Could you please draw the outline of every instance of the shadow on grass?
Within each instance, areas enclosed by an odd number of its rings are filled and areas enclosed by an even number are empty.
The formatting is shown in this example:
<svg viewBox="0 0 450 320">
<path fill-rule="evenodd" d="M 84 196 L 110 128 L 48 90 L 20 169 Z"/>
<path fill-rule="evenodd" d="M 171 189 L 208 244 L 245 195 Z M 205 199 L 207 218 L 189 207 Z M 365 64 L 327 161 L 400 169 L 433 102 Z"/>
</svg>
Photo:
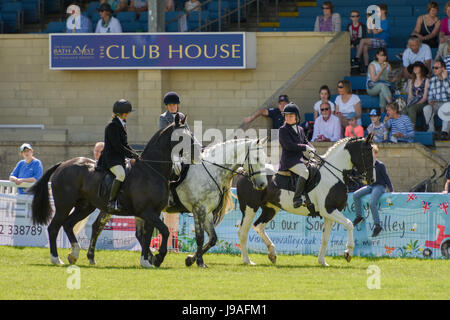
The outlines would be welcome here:
<svg viewBox="0 0 450 320">
<path fill-rule="evenodd" d="M 47 263 L 34 263 L 28 265 L 31 266 L 45 267 L 60 268 L 66 268 L 72 266 L 76 266 L 80 268 L 80 269 L 84 269 L 88 270 L 89 269 L 110 270 L 170 270 L 174 268 L 170 267 L 166 267 L 164 266 L 157 268 L 151 268 L 147 269 L 142 267 L 138 265 L 134 266 L 107 266 L 109 265 L 101 266 L 97 265 L 93 266 L 89 265 L 81 265 L 75 264 L 77 265 L 65 264 L 60 266 L 54 265 L 50 263 L 46 264 Z"/>
</svg>

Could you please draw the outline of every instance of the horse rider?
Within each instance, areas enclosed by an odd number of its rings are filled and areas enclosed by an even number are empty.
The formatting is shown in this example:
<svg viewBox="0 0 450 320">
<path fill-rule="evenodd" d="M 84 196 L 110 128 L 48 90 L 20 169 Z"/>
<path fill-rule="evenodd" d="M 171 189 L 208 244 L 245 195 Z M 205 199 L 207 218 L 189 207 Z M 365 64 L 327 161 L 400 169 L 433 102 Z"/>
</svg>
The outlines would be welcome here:
<svg viewBox="0 0 450 320">
<path fill-rule="evenodd" d="M 303 162 L 304 157 L 303 152 L 313 153 L 315 150 L 312 145 L 307 139 L 303 129 L 299 124 L 301 118 L 298 106 L 295 103 L 291 102 L 284 107 L 283 114 L 285 119 L 285 123 L 279 130 L 279 141 L 282 148 L 282 153 L 280 163 L 280 171 L 290 171 L 299 176 L 297 183 L 293 201 L 294 208 L 298 208 L 304 203 L 305 199 L 303 193 L 309 174 L 307 167 Z"/>
<path fill-rule="evenodd" d="M 121 185 L 125 178 L 125 158 L 130 158 L 132 165 L 139 156 L 134 149 L 128 145 L 127 138 L 126 121 L 130 112 L 133 112 L 131 103 L 127 100 L 121 99 L 114 103 L 113 108 L 113 118 L 108 124 L 105 129 L 104 148 L 98 161 L 98 166 L 113 173 L 115 177 L 110 191 L 109 200 L 107 207 L 107 212 L 111 214 L 120 211 L 117 205 L 117 195 Z"/>
</svg>

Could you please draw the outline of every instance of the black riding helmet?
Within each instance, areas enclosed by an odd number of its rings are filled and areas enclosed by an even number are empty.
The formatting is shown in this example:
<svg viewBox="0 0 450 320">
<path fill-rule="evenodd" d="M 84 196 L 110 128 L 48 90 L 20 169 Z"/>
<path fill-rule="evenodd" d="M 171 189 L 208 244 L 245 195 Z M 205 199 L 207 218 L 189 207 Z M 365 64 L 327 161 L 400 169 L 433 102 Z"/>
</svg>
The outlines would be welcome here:
<svg viewBox="0 0 450 320">
<path fill-rule="evenodd" d="M 120 99 L 114 103 L 113 109 L 113 113 L 116 114 L 128 113 L 133 112 L 131 103 L 128 100 L 124 99 Z"/>
<path fill-rule="evenodd" d="M 176 92 L 169 92 L 165 94 L 164 99 L 163 101 L 165 105 L 172 104 L 180 104 L 180 98 Z"/>
<path fill-rule="evenodd" d="M 295 103 L 291 102 L 285 106 L 282 112 L 283 115 L 288 114 L 296 114 L 297 120 L 297 122 L 300 122 L 301 118 L 299 108 Z"/>
</svg>

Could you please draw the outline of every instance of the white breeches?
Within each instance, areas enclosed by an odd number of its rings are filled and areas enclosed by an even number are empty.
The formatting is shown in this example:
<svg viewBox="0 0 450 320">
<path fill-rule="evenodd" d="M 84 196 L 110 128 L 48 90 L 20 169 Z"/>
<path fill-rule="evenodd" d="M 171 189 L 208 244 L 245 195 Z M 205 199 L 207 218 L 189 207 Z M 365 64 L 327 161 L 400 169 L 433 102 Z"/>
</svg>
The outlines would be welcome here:
<svg viewBox="0 0 450 320">
<path fill-rule="evenodd" d="M 308 169 L 304 163 L 299 163 L 289 169 L 292 172 L 306 179 L 308 179 L 309 175 Z"/>
<path fill-rule="evenodd" d="M 116 179 L 122 182 L 125 180 L 125 172 L 124 168 L 120 165 L 118 165 L 111 167 L 109 170 L 115 175 Z"/>
</svg>

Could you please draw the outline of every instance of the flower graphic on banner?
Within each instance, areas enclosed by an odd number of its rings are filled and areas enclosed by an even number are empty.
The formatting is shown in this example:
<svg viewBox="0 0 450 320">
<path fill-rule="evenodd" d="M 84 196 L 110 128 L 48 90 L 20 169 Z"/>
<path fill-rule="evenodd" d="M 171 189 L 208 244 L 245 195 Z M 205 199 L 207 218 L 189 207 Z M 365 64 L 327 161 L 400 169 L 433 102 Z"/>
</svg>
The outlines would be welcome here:
<svg viewBox="0 0 450 320">
<path fill-rule="evenodd" d="M 412 194 L 408 194 L 408 196 L 407 203 L 418 198 L 417 197 L 414 193 L 410 193 Z"/>
<path fill-rule="evenodd" d="M 448 208 L 448 201 L 440 204 L 440 209 L 444 211 L 447 216 L 448 214 L 447 210 Z"/>
<path fill-rule="evenodd" d="M 385 246 L 386 254 L 391 255 L 395 249 L 395 247 L 388 247 L 386 244 Z"/>
<path fill-rule="evenodd" d="M 426 202 L 422 200 L 422 202 L 423 206 L 422 206 L 424 210 L 424 214 L 428 213 L 426 212 L 429 211 L 432 205 L 431 202 Z"/>
</svg>

